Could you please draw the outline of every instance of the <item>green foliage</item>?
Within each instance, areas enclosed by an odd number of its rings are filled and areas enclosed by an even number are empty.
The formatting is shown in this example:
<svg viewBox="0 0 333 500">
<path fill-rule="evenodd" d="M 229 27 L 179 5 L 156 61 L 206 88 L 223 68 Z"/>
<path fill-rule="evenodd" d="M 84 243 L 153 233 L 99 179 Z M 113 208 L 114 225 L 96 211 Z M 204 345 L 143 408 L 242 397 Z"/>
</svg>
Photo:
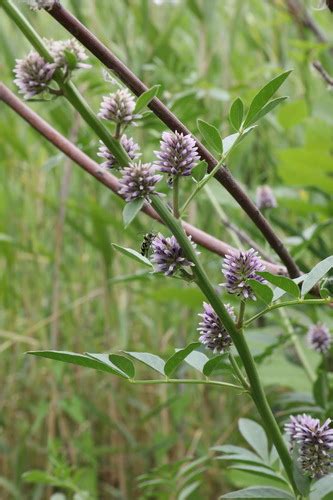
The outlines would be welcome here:
<svg viewBox="0 0 333 500">
<path fill-rule="evenodd" d="M 114 243 L 112 245 L 113 248 L 122 254 L 125 255 L 130 258 L 141 264 L 144 264 L 145 266 L 152 267 L 152 264 L 149 259 L 148 259 L 135 250 L 130 248 L 126 248 Z"/>
<path fill-rule="evenodd" d="M 123 219 L 125 228 L 127 228 L 129 225 L 134 219 L 140 211 L 142 208 L 144 204 L 144 198 L 139 198 L 137 199 L 132 201 L 125 204 L 123 212 Z"/>
<path fill-rule="evenodd" d="M 213 151 L 220 156 L 223 152 L 223 144 L 222 139 L 218 130 L 212 125 L 208 123 L 203 120 L 199 119 L 197 123 L 200 132 L 204 140 Z"/>
<path fill-rule="evenodd" d="M 221 496 L 221 498 L 248 499 L 247 498 L 268 500 L 269 499 L 277 499 L 282 500 L 287 499 L 291 500 L 294 498 L 287 492 L 276 488 L 268 487 L 252 487 L 241 490 L 232 492 Z"/>
<path fill-rule="evenodd" d="M 0 342 L 3 395 L 0 441 L 3 469 L 0 481 L 0 498 L 45 498 L 48 486 L 60 478 L 46 458 L 52 454 L 46 446 L 55 400 L 56 434 L 64 451 L 70 479 L 79 491 L 89 491 L 92 498 L 170 497 L 186 450 L 195 450 L 195 457 L 204 458 L 207 450 L 248 410 L 249 418 L 257 418 L 246 397 L 234 391 L 178 385 L 135 387 L 125 381 L 134 377 L 132 366 L 146 379 L 155 371 L 124 353 L 96 358 L 74 353 L 88 350 L 94 353 L 129 351 L 163 353 L 168 361 L 177 349 L 197 341 L 197 313 L 201 311 L 202 293 L 176 279 L 170 283 L 151 274 L 152 266 L 138 252 L 143 234 L 161 227 L 141 214 L 123 231 L 122 202 L 59 154 L 21 119 L 1 104 L 0 168 Z M 173 7 L 144 0 L 94 2 L 71 0 L 63 3 L 146 82 L 149 94 L 141 97 L 143 119 L 136 128 L 125 131 L 143 146 L 144 161 L 151 161 L 164 125 L 145 109 L 160 82 L 159 96 L 194 133 L 198 117 L 222 132 L 224 154 L 237 144 L 228 157 L 228 167 L 254 200 L 257 184 L 270 184 L 278 200 L 278 207 L 266 214 L 303 271 L 307 272 L 330 254 L 332 206 L 331 193 L 332 98 L 319 76 L 310 69 L 312 60 L 320 57 L 329 74 L 333 74 L 333 67 L 325 45 L 316 43 L 311 32 L 299 31 L 287 14 L 269 3 L 253 0 L 250 7 L 244 2 L 218 2 L 214 0 L 181 0 Z M 306 412 L 320 418 L 333 412 L 325 404 L 326 387 L 320 367 L 314 388 L 309 384 L 277 309 L 247 331 L 251 349 L 260 365 L 260 373 L 279 417 Z M 191 498 L 216 498 L 223 492 L 258 484 L 269 494 L 267 476 L 209 465 L 209 474 L 191 478 L 202 466 L 193 464 L 186 485 L 177 480 L 177 492 Z M 28 105 L 85 152 L 96 160 L 97 140 L 61 98 L 50 102 L 32 102 Z M 258 124 L 239 137 L 240 98 L 247 108 L 263 82 L 275 77 L 283 67 L 295 69 L 284 85 L 289 100 L 271 95 L 252 119 Z M 172 376 L 234 381 L 227 358 L 194 351 L 176 369 Z M 1 78 L 13 91 L 13 66 L 31 47 L 4 16 L 0 16 Z M 233 245 L 239 244 L 203 192 L 188 212 L 190 222 Z M 309 324 L 320 320 L 332 326 L 329 307 L 296 306 L 285 310 L 313 368 L 321 365 L 320 357 L 308 349 L 302 338 Z M 117 83 L 103 80 L 101 64 L 90 54 L 91 71 L 75 73 L 75 81 L 94 111 L 98 110 L 102 96 L 117 89 Z M 257 231 L 222 188 L 213 181 L 211 189 L 225 217 L 255 240 L 271 260 L 277 260 Z M 114 376 L 99 375 L 79 364 L 51 363 L 22 355 L 27 350 L 40 351 L 53 345 L 54 351 L 64 348 L 94 368 Z M 56 39 L 68 36 L 46 12 L 30 13 L 24 4 L 17 4 L 41 35 Z M 202 260 L 214 284 L 221 282 L 220 258 L 200 249 Z M 311 485 L 310 500 L 329 499 L 332 494 L 332 476 Z M 273 303 L 297 290 L 287 281 L 275 283 L 266 278 L 274 288 Z M 322 31 L 329 33 L 331 20 L 327 11 L 309 11 Z M 49 478 L 39 483 L 21 481 L 22 474 L 33 469 Z M 136 478 L 144 473 L 147 480 L 161 480 L 138 490 Z M 329 292 L 329 272 L 313 279 Z M 247 305 L 248 318 L 264 306 L 259 300 Z M 202 163 L 192 174 L 199 181 L 207 173 Z M 121 242 L 123 250 L 113 252 L 109 242 Z M 235 431 L 230 438 L 236 447 L 242 438 Z M 241 463 L 264 467 L 258 454 L 251 452 L 259 462 Z M 238 109 L 234 108 L 229 126 L 229 110 L 238 101 Z M 70 499 L 75 491 L 62 488 Z M 233 297 L 223 295 L 223 300 L 234 302 Z M 282 102 L 274 113 L 264 114 Z M 222 32 L 225 43 L 216 43 Z M 156 375 L 164 381 L 164 371 Z M 188 187 L 183 182 L 184 196 Z"/>
<path fill-rule="evenodd" d="M 238 446 L 230 445 L 214 446 L 213 451 L 223 454 L 216 457 L 218 460 L 230 462 L 230 468 L 246 472 L 254 476 L 260 484 L 260 477 L 265 481 L 275 480 L 280 486 L 285 488 L 288 484 L 286 478 L 281 474 L 280 469 L 281 464 L 277 458 L 276 451 L 274 447 L 270 450 L 269 449 L 267 436 L 263 428 L 253 420 L 243 418 L 239 420 L 239 430 L 243 437 L 251 447 L 253 451 Z M 270 488 L 267 486 L 260 487 L 256 486 L 251 488 L 226 494 L 220 498 L 292 498 L 290 497 L 278 497 L 263 496 L 262 491 L 269 492 Z M 285 490 L 279 490 L 280 494 L 289 495 Z M 259 496 L 252 496 L 256 493 Z M 272 490 L 278 491 L 273 487 Z"/>
<path fill-rule="evenodd" d="M 198 384 L 204 383 L 229 387 L 241 388 L 231 383 L 217 380 L 209 380 L 208 378 L 214 371 L 229 370 L 229 368 L 226 364 L 226 356 L 220 355 L 213 357 L 209 359 L 206 355 L 196 350 L 202 345 L 198 342 L 194 342 L 182 349 L 178 349 L 166 362 L 159 356 L 155 354 L 144 352 L 123 351 L 128 357 L 117 354 L 95 353 L 78 354 L 70 352 L 60 351 L 30 351 L 29 354 L 66 363 L 77 365 L 102 371 L 116 375 L 129 380 L 134 383 L 179 383 L 177 379 L 169 379 L 175 373 L 183 362 L 194 368 L 206 377 L 206 379 L 183 379 L 179 380 L 180 383 Z M 142 364 L 166 378 L 153 380 L 149 379 L 143 380 L 138 380 L 134 379 L 136 372 L 132 359 Z"/>
<path fill-rule="evenodd" d="M 305 278 L 302 285 L 301 292 L 302 296 L 306 295 L 330 270 L 333 266 L 333 255 L 332 255 L 321 262 L 315 265 L 315 266 L 308 274 Z"/>
<path fill-rule="evenodd" d="M 287 293 L 292 296 L 296 298 L 300 296 L 300 291 L 297 285 L 294 281 L 289 278 L 282 276 L 273 275 L 273 274 L 266 272 L 259 272 L 260 275 L 272 284 L 276 286 L 278 288 L 285 291 Z"/>
<path fill-rule="evenodd" d="M 200 182 L 205 176 L 207 171 L 207 163 L 204 161 L 200 161 L 192 171 L 191 176 L 192 174 L 192 176 L 196 182 Z"/>
<path fill-rule="evenodd" d="M 248 282 L 257 298 L 267 304 L 271 303 L 273 299 L 273 292 L 270 287 L 264 284 L 253 279 L 248 279 L 247 282 Z"/>
<path fill-rule="evenodd" d="M 281 100 L 269 101 L 271 98 L 280 87 L 292 71 L 287 71 L 276 77 L 263 87 L 253 99 L 251 103 L 244 122 L 244 127 L 248 127 L 254 123 L 261 118 L 277 105 L 286 98 L 279 98 Z"/>
<path fill-rule="evenodd" d="M 233 103 L 230 109 L 229 116 L 230 121 L 233 126 L 236 130 L 240 130 L 243 120 L 244 110 L 244 106 L 243 101 L 239 98 L 237 98 Z"/>
<path fill-rule="evenodd" d="M 193 350 L 197 349 L 200 345 L 201 344 L 197 342 L 193 342 L 195 343 L 190 344 L 186 347 L 185 348 L 178 351 L 169 358 L 166 362 L 164 368 L 164 372 L 167 377 L 170 377 L 176 370 L 182 362 Z"/>
<path fill-rule="evenodd" d="M 155 85 L 149 89 L 139 96 L 136 102 L 134 113 L 139 113 L 147 106 L 148 106 L 152 99 L 157 96 L 158 93 L 160 88 L 160 85 Z"/>
</svg>

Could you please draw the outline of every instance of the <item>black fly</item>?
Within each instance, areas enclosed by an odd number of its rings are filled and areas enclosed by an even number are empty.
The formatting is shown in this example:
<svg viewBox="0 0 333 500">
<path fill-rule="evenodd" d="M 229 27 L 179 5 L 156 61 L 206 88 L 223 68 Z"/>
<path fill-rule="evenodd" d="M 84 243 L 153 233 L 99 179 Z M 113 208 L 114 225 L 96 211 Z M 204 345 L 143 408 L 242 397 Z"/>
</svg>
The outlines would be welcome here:
<svg viewBox="0 0 333 500">
<path fill-rule="evenodd" d="M 141 245 L 140 251 L 142 256 L 148 257 L 150 248 L 153 241 L 157 235 L 158 234 L 154 233 L 150 232 L 145 234 Z"/>
</svg>

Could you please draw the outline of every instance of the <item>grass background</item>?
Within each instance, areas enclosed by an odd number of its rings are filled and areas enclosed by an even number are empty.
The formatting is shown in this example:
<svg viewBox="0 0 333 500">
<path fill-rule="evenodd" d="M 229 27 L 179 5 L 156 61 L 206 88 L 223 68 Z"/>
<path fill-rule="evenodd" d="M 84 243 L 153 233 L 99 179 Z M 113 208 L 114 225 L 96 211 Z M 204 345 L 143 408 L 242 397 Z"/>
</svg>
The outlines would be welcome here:
<svg viewBox="0 0 333 500">
<path fill-rule="evenodd" d="M 158 227 L 143 215 L 124 232 L 122 221 L 122 202 L 66 159 L 1 102 L 0 166 L 0 373 L 2 384 L 0 399 L 0 498 L 48 499 L 52 488 L 25 482 L 21 474 L 34 468 L 46 471 L 72 485 L 62 491 L 87 490 L 91 498 L 181 498 L 177 492 L 198 479 L 198 487 L 185 498 L 214 498 L 247 480 L 243 473 L 231 472 L 212 459 L 211 445 L 237 441 L 237 418 L 256 414 L 248 400 L 231 392 L 194 387 L 134 387 L 105 374 L 28 357 L 23 353 L 30 349 L 56 348 L 64 350 L 99 352 L 123 349 L 160 353 L 164 358 L 197 337 L 196 329 L 202 298 L 198 290 L 174 280 L 141 277 L 137 266 L 112 250 L 111 242 L 139 249 L 144 233 Z M 239 95 L 248 104 L 259 87 L 283 70 L 294 69 L 280 94 L 291 96 L 287 103 L 267 117 L 230 157 L 229 168 L 254 199 L 257 184 L 272 184 L 280 206 L 268 216 L 304 271 L 330 253 L 332 205 L 332 94 L 310 64 L 319 57 L 328 72 L 333 72 L 333 59 L 328 47 L 332 40 L 332 16 L 313 1 L 306 3 L 313 18 L 330 39 L 328 44 L 319 43 L 309 31 L 292 21 L 283 1 L 237 0 L 186 0 L 158 2 L 151 0 L 74 0 L 62 2 L 148 85 L 161 84 L 161 97 L 195 134 L 197 117 L 216 125 L 224 136 L 233 132 L 227 116 L 232 100 Z M 252 236 L 270 255 L 270 249 L 226 192 L 213 181 L 210 198 L 203 192 L 188 214 L 188 220 L 235 246 L 235 237 L 221 221 L 212 200 L 232 222 Z M 47 103 L 28 104 L 96 160 L 97 139 L 62 99 Z M 290 346 L 284 345 L 262 363 L 261 371 L 273 402 L 280 391 L 272 386 L 278 383 L 298 391 L 309 392 L 308 384 Z M 2 12 L 0 19 L 0 68 L 3 82 L 13 89 L 12 71 L 16 58 L 23 56 L 31 47 Z M 91 57 L 92 70 L 76 73 L 75 82 L 97 112 L 102 95 L 117 87 L 105 81 L 100 63 Z M 150 161 L 164 126 L 151 114 L 132 133 L 142 146 L 144 160 Z M 278 314 L 272 315 L 270 322 L 259 325 L 252 333 L 252 345 L 263 351 L 286 330 Z M 67 38 L 65 31 L 45 12 L 31 13 L 23 3 L 17 3 L 43 37 Z M 311 321 L 331 321 L 326 311 L 292 311 L 288 314 L 301 337 Z M 202 250 L 202 258 L 215 284 L 221 283 L 220 259 Z M 203 461 L 179 477 L 182 459 Z M 153 481 L 153 493 L 137 485 L 140 474 Z M 306 351 L 314 365 L 319 360 Z"/>
</svg>

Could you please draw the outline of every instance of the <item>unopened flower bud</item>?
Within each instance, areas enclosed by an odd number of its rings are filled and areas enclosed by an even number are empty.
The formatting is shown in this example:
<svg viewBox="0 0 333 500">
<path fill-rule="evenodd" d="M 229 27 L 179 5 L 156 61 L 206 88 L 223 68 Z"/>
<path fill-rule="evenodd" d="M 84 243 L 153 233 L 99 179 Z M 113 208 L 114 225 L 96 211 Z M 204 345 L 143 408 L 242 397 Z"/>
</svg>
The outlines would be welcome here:
<svg viewBox="0 0 333 500">
<path fill-rule="evenodd" d="M 276 208 L 277 206 L 277 202 L 273 192 L 269 185 L 258 186 L 256 193 L 256 202 L 257 206 L 260 210 L 265 209 L 272 208 Z"/>
</svg>

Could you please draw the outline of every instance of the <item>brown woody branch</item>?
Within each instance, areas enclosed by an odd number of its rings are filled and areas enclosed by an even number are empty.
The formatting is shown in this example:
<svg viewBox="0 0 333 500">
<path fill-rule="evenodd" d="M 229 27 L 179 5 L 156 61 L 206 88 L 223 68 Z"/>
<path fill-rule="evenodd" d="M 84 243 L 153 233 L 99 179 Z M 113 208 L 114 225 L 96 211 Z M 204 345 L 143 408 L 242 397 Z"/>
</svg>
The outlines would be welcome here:
<svg viewBox="0 0 333 500">
<path fill-rule="evenodd" d="M 312 32 L 318 41 L 318 42 L 322 43 L 327 44 L 329 41 L 326 35 L 320 28 L 316 23 L 307 10 L 305 5 L 304 5 L 298 0 L 285 0 L 285 4 L 288 11 L 290 15 L 293 19 L 299 26 L 308 30 Z M 328 8 L 331 10 L 332 4 L 331 0 L 326 2 Z M 329 53 L 333 56 L 333 47 L 329 47 Z"/>
<path fill-rule="evenodd" d="M 147 90 L 147 86 L 103 44 L 74 16 L 56 1 L 53 6 L 48 12 L 68 31 L 75 37 L 93 54 L 107 67 L 113 71 L 125 85 L 131 89 L 134 94 L 138 96 Z M 237 202 L 248 216 L 254 223 L 264 236 L 266 240 L 278 255 L 287 268 L 289 275 L 293 278 L 300 276 L 300 271 L 297 265 L 269 223 L 256 206 L 243 190 L 231 174 L 227 167 L 223 167 L 217 172 L 215 177 L 225 188 Z M 154 98 L 149 105 L 150 109 L 172 130 L 176 130 L 185 134 L 190 133 L 183 123 L 158 99 Z M 200 155 L 208 164 L 208 170 L 210 171 L 216 166 L 217 162 L 210 152 L 196 139 L 197 144 Z"/>
<path fill-rule="evenodd" d="M 330 88 L 333 88 L 333 77 L 330 76 L 323 67 L 321 63 L 318 61 L 314 61 L 312 64 L 313 66 L 321 76 L 322 78 L 325 82 Z"/>
<path fill-rule="evenodd" d="M 50 142 L 84 170 L 117 195 L 120 196 L 118 192 L 119 188 L 119 182 L 117 178 L 108 172 L 102 171 L 100 165 L 94 161 L 58 132 L 13 94 L 4 84 L 0 83 L 0 99 L 4 102 Z M 223 256 L 229 252 L 235 251 L 235 249 L 224 242 L 189 224 L 184 221 L 183 225 L 187 234 L 192 236 L 193 241 L 212 252 L 218 255 Z M 277 265 L 270 262 L 263 261 L 269 271 L 276 274 L 286 274 L 286 269 L 282 266 Z M 161 222 L 155 211 L 146 203 L 142 210 L 152 218 Z"/>
</svg>

